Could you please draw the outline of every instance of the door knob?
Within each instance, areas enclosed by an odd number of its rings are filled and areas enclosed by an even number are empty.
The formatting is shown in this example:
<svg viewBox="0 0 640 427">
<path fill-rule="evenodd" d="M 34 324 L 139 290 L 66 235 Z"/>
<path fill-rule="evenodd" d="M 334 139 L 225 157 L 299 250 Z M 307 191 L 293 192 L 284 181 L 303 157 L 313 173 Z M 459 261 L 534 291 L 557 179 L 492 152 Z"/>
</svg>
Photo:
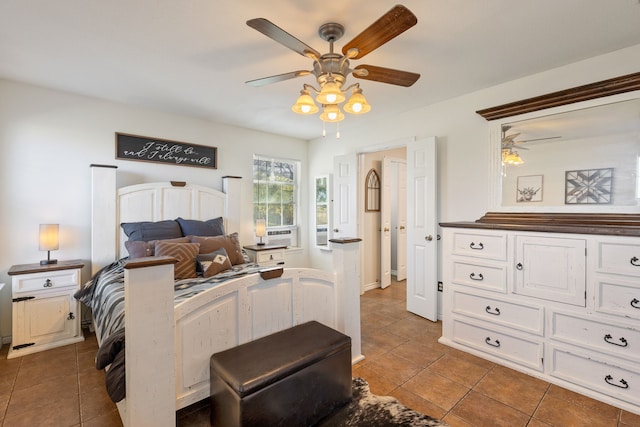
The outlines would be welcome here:
<svg viewBox="0 0 640 427">
<path fill-rule="evenodd" d="M 427 241 L 431 241 L 433 240 L 433 236 L 431 235 L 427 235 L 426 237 L 425 235 L 425 240 Z"/>
<path fill-rule="evenodd" d="M 338 228 L 334 228 L 333 231 L 333 232 L 338 233 L 339 231 L 339 229 Z"/>
</svg>

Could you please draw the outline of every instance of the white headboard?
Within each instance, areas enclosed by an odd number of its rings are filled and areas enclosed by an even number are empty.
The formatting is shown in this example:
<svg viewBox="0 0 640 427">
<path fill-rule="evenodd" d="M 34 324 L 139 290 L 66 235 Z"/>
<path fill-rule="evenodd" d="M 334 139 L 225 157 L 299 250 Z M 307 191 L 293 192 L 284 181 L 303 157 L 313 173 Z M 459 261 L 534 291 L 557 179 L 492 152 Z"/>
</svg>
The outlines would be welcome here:
<svg viewBox="0 0 640 427">
<path fill-rule="evenodd" d="M 212 188 L 184 183 L 177 184 L 169 182 L 145 183 L 116 189 L 116 168 L 111 166 L 92 165 L 92 274 L 117 259 L 128 255 L 124 245 L 126 237 L 120 226 L 122 222 L 157 221 L 178 218 L 206 220 L 222 216 L 225 220 L 225 229 L 230 232 L 240 230 L 240 180 L 235 177 L 223 177 L 223 192 Z"/>
</svg>

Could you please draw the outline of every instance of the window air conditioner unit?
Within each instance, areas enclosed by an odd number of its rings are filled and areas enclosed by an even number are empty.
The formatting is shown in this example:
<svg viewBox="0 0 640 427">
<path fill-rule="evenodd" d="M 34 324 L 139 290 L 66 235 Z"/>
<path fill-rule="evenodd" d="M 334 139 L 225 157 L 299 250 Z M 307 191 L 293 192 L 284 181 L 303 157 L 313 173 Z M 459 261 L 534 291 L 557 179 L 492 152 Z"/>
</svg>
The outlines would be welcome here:
<svg viewBox="0 0 640 427">
<path fill-rule="evenodd" d="M 297 228 L 293 228 L 291 229 L 268 230 L 267 234 L 268 236 L 268 245 L 285 245 L 291 247 L 298 247 Z"/>
</svg>

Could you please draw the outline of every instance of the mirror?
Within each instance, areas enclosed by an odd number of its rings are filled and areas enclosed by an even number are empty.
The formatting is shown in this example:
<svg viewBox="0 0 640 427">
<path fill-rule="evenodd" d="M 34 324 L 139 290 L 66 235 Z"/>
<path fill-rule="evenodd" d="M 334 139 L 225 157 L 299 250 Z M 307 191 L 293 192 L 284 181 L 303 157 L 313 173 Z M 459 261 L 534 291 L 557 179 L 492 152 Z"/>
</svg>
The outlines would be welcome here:
<svg viewBox="0 0 640 427">
<path fill-rule="evenodd" d="M 330 175 L 323 175 L 315 178 L 315 245 L 322 248 L 328 248 L 328 241 L 330 237 L 330 203 L 331 199 L 330 190 L 331 188 Z"/>
<path fill-rule="evenodd" d="M 530 114 L 525 117 L 507 118 L 492 126 L 491 135 L 494 180 L 498 183 L 495 196 L 497 210 L 556 211 L 585 212 L 640 212 L 640 98 L 627 98 L 614 101 L 602 99 L 597 105 L 583 105 L 581 109 L 574 106 L 553 114 L 535 116 Z"/>
</svg>

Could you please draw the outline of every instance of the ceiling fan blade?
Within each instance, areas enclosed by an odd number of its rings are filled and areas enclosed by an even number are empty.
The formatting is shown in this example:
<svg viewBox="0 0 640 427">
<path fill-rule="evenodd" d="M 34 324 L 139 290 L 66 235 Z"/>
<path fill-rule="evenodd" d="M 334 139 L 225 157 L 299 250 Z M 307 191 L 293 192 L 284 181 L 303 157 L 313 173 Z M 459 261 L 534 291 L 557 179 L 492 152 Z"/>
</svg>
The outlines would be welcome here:
<svg viewBox="0 0 640 427">
<path fill-rule="evenodd" d="M 347 52 L 351 49 L 357 49 L 358 53 L 351 58 L 355 59 L 359 59 L 399 35 L 413 26 L 417 23 L 417 17 L 403 5 L 396 5 L 390 10 L 349 42 L 342 48 L 343 55 L 347 55 Z"/>
<path fill-rule="evenodd" d="M 404 71 L 369 65 L 358 65 L 351 73 L 356 77 L 362 79 L 375 81 L 407 87 L 411 86 L 419 79 L 420 74 Z"/>
<path fill-rule="evenodd" d="M 317 60 L 321 55 L 318 51 L 312 48 L 285 31 L 268 20 L 263 18 L 256 18 L 247 21 L 247 25 L 279 43 L 304 56 Z"/>
<path fill-rule="evenodd" d="M 277 75 L 257 79 L 244 82 L 247 84 L 256 87 L 258 87 L 278 82 L 287 80 L 298 77 L 308 75 L 312 72 L 305 70 L 296 71 Z"/>
</svg>

